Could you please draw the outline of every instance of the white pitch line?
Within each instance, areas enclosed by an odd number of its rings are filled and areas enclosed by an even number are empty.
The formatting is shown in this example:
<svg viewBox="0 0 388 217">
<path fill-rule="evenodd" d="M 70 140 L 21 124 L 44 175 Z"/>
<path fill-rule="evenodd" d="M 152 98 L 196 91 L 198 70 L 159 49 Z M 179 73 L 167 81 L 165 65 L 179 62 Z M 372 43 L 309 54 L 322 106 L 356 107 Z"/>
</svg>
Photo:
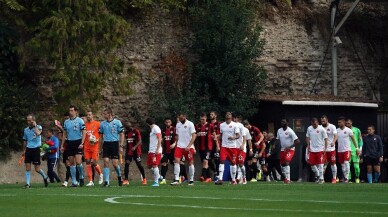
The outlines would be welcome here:
<svg viewBox="0 0 388 217">
<path fill-rule="evenodd" d="M 229 198 L 213 197 L 179 196 L 170 196 L 148 195 L 97 195 L 71 194 L 61 194 L 61 196 L 71 196 L 94 197 L 113 197 L 117 196 L 121 197 L 140 198 L 171 198 L 192 199 L 196 199 L 219 200 L 230 200 L 251 201 L 255 201 L 278 202 L 299 202 L 316 203 L 339 204 L 361 204 L 366 205 L 364 204 L 384 205 L 388 205 L 388 202 L 378 202 L 362 201 L 364 202 L 358 201 L 336 201 L 314 200 L 292 200 L 276 199 L 254 198 Z M 41 194 L 39 195 L 48 196 L 56 196 L 58 195 L 50 194 Z"/>
<path fill-rule="evenodd" d="M 18 195 L 7 194 L 3 194 L 5 195 L 0 195 L 0 197 L 14 197 Z"/>
<path fill-rule="evenodd" d="M 384 215 L 388 215 L 388 212 L 380 212 L 358 211 L 344 211 L 322 210 L 311 210 L 289 209 L 277 209 L 257 208 L 225 207 L 203 206 L 190 205 L 168 204 L 157 204 L 149 203 L 127 202 L 119 202 L 115 200 L 124 197 L 112 197 L 104 200 L 105 202 L 117 204 L 135 205 L 140 206 L 153 206 L 164 207 L 187 208 L 207 209 L 220 210 L 228 210 L 251 211 L 257 211 L 280 212 L 289 212 L 312 213 L 331 213 L 354 214 L 365 214 Z"/>
</svg>

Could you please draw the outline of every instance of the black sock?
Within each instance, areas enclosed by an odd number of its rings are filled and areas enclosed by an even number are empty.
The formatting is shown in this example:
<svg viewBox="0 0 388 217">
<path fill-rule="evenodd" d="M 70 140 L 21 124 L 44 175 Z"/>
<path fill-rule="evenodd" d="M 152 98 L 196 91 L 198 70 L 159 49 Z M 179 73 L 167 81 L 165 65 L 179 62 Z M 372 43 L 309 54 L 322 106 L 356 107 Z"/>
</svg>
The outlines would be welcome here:
<svg viewBox="0 0 388 217">
<path fill-rule="evenodd" d="M 252 174 L 252 178 L 255 179 L 257 178 L 258 170 L 257 165 L 256 164 L 252 164 L 252 172 L 253 170 Z"/>
<path fill-rule="evenodd" d="M 206 168 L 202 168 L 202 171 L 201 176 L 205 178 L 206 178 Z"/>
<path fill-rule="evenodd" d="M 94 181 L 95 174 L 96 170 L 95 169 L 95 165 L 93 164 L 91 165 L 92 169 L 92 181 Z"/>
<path fill-rule="evenodd" d="M 141 174 L 143 179 L 145 178 L 144 168 L 143 167 L 140 162 L 136 162 L 136 164 Z"/>
<path fill-rule="evenodd" d="M 76 166 L 76 180 L 79 184 L 80 179 L 79 176 L 80 174 L 79 173 L 78 166 Z"/>
<path fill-rule="evenodd" d="M 71 175 L 70 172 L 70 166 L 66 166 L 66 176 L 65 181 L 68 182 Z"/>
<path fill-rule="evenodd" d="M 210 169 L 208 167 L 206 170 L 206 178 L 210 178 Z"/>
<path fill-rule="evenodd" d="M 214 172 L 217 177 L 219 174 L 219 166 L 220 162 L 219 159 L 216 159 L 214 160 L 215 164 L 215 171 Z"/>
<path fill-rule="evenodd" d="M 125 181 L 126 180 L 128 180 L 129 168 L 129 163 L 125 163 L 124 172 Z"/>
<path fill-rule="evenodd" d="M 187 175 L 186 168 L 184 164 L 181 164 L 180 167 L 180 176 L 184 176 L 185 178 L 186 179 L 187 179 Z"/>
<path fill-rule="evenodd" d="M 168 165 L 164 166 L 162 164 L 161 171 L 161 175 L 163 178 L 164 179 L 165 179 L 167 171 L 168 171 Z"/>
</svg>

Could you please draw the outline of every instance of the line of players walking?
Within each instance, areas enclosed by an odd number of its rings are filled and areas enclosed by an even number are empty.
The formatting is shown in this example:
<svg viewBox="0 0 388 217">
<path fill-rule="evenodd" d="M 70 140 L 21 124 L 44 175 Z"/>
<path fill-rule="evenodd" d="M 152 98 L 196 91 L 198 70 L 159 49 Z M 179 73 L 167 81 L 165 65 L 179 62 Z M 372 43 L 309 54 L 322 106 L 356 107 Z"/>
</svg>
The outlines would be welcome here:
<svg viewBox="0 0 388 217">
<path fill-rule="evenodd" d="M 289 127 L 287 119 L 281 119 L 281 128 L 277 131 L 276 138 L 272 133 L 262 132 L 246 120 L 227 112 L 223 123 L 217 121 L 217 112 L 210 112 L 208 122 L 206 113 L 200 115 L 199 123 L 195 124 L 188 120 L 184 112 L 178 115 L 176 127 L 172 125 L 172 119 L 166 118 L 164 122 L 165 127 L 160 129 L 152 118 L 148 118 L 146 122 L 150 128 L 149 149 L 147 157 L 147 165 L 153 176 L 153 186 L 165 185 L 169 165 L 173 165 L 173 180 L 170 185 L 178 185 L 186 179 L 189 185 L 194 185 L 194 155 L 199 153 L 202 164 L 200 182 L 213 182 L 217 185 L 222 185 L 226 159 L 230 164 L 231 184 L 245 184 L 249 181 L 255 181 L 259 174 L 263 173 L 268 182 L 272 178 L 276 180 L 279 173 L 286 184 L 290 184 L 290 163 L 293 158 L 295 147 L 301 143 L 294 131 Z M 78 109 L 74 106 L 70 106 L 68 116 L 62 125 L 56 121 L 56 125 L 60 130 L 59 138 L 62 142 L 60 150 L 63 154 L 63 162 L 66 166 L 66 178 L 62 185 L 67 187 L 70 177 L 72 187 L 84 186 L 84 172 L 83 161 L 86 161 L 86 175 L 89 181 L 85 186 L 94 186 L 94 172 L 99 174 L 99 183 L 106 187 L 110 186 L 110 168 L 109 163 L 111 162 L 116 173 L 119 186 L 129 185 L 129 166 L 131 162 L 135 162 L 140 173 L 143 185 L 147 184 L 144 169 L 141 162 L 142 142 L 140 131 L 132 126 L 128 121 L 124 123 L 114 118 L 111 109 L 105 109 L 103 114 L 105 120 L 101 123 L 94 120 L 92 111 L 88 111 L 84 119 L 78 117 Z M 348 182 L 350 169 L 349 162 L 353 161 L 356 173 L 356 182 L 359 182 L 359 170 L 358 163 L 363 160 L 368 166 L 368 182 L 372 182 L 373 177 L 378 180 L 380 171 L 379 167 L 383 154 L 381 138 L 374 134 L 374 126 L 368 126 L 368 135 L 362 138 L 359 128 L 352 127 L 351 120 L 347 120 L 343 117 L 338 118 L 338 128 L 329 123 L 327 116 L 322 116 L 319 123 L 318 118 L 313 118 L 306 134 L 307 153 L 306 158 L 316 178 L 317 183 L 323 184 L 323 175 L 329 164 L 332 172 L 332 183 L 337 183 L 337 155 L 345 178 L 343 182 Z M 24 161 L 26 165 L 26 188 L 30 188 L 30 177 L 31 163 L 35 164 L 35 169 L 43 178 L 46 186 L 50 182 L 60 181 L 54 170 L 57 160 L 48 162 L 49 177 L 40 168 L 40 150 L 42 127 L 36 124 L 34 115 L 27 115 L 28 126 L 24 131 Z M 58 142 L 51 141 L 50 154 L 55 154 L 55 149 L 59 152 Z M 101 152 L 104 164 L 102 169 L 97 163 Z M 125 161 L 124 174 L 122 178 L 120 165 Z M 49 140 L 55 140 L 53 135 L 48 133 Z M 189 173 L 187 177 L 185 163 L 187 163 Z M 337 151 L 335 145 L 337 141 Z"/>
</svg>

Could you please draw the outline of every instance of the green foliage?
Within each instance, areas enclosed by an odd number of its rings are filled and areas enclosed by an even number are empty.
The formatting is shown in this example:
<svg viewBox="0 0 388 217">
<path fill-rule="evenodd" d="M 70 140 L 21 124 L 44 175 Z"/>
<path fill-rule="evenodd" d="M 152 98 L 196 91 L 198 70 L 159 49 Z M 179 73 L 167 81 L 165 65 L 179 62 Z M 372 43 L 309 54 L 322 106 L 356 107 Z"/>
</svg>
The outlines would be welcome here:
<svg viewBox="0 0 388 217">
<path fill-rule="evenodd" d="M 46 0 L 35 4 L 29 9 L 37 19 L 28 23 L 29 29 L 29 33 L 33 35 L 27 42 L 23 50 L 25 55 L 29 56 L 29 61 L 32 58 L 44 59 L 53 68 L 51 74 L 51 81 L 54 85 L 54 91 L 55 99 L 58 104 L 58 111 L 62 112 L 70 104 L 76 104 L 82 108 L 93 104 L 101 98 L 101 92 L 107 85 L 111 85 L 123 94 L 130 94 L 130 89 L 128 84 L 133 80 L 132 69 L 125 71 L 123 63 L 114 52 L 116 48 L 122 45 L 130 27 L 129 23 L 120 16 L 116 15 L 110 11 L 105 0 L 81 1 L 69 1 L 65 0 L 51 1 Z"/>
<path fill-rule="evenodd" d="M 35 104 L 32 100 L 35 94 L 32 88 L 28 85 L 29 77 L 20 71 L 17 55 L 15 49 L 15 44 L 18 38 L 16 33 L 5 23 L 0 22 L 0 118 L 1 122 L 0 127 L 0 159 L 7 159 L 11 150 L 20 150 L 22 146 L 21 140 L 23 131 L 21 130 L 26 126 L 25 121 L 25 116 Z"/>
<path fill-rule="evenodd" d="M 266 74 L 263 68 L 254 63 L 255 59 L 262 55 L 264 41 L 260 38 L 261 26 L 257 23 L 255 14 L 252 5 L 246 0 L 232 0 L 228 1 L 216 0 L 208 0 L 204 4 L 195 6 L 191 8 L 190 13 L 192 20 L 192 28 L 194 35 L 192 49 L 198 56 L 198 61 L 193 64 L 192 82 L 196 97 L 196 109 L 207 111 L 216 110 L 222 113 L 228 111 L 232 111 L 237 112 L 245 116 L 249 116 L 255 113 L 258 102 L 258 96 L 264 84 Z"/>
</svg>

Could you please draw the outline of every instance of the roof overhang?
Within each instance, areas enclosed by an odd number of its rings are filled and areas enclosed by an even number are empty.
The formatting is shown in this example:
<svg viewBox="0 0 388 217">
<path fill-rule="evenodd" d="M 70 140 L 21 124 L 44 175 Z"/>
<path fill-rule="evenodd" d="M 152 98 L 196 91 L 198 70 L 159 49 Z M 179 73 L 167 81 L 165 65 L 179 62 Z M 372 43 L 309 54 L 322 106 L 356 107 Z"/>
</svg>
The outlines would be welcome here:
<svg viewBox="0 0 388 217">
<path fill-rule="evenodd" d="M 357 107 L 374 108 L 378 108 L 378 104 L 376 103 L 369 103 L 355 102 L 351 102 L 331 101 L 297 101 L 289 100 L 286 100 L 282 101 L 283 106 L 284 105 L 293 105 L 312 106 L 338 106 Z"/>
</svg>

